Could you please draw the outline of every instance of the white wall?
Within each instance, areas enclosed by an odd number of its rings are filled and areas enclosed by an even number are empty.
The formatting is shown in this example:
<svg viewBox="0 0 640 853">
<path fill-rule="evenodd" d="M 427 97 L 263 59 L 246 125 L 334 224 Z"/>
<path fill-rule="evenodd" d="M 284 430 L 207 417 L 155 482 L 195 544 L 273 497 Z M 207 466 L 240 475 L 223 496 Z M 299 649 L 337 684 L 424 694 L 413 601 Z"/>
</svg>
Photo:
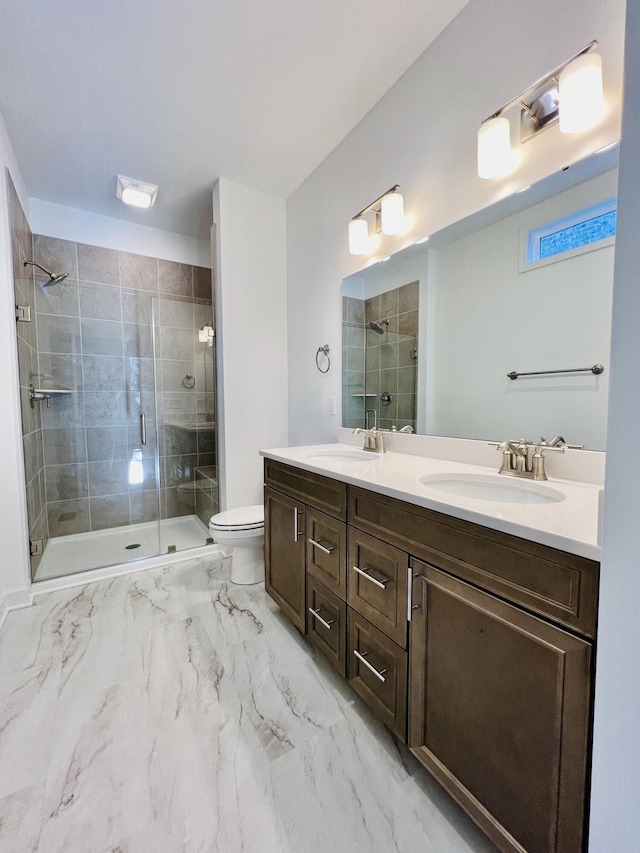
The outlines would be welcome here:
<svg viewBox="0 0 640 853">
<path fill-rule="evenodd" d="M 214 190 L 214 229 L 216 236 L 216 287 L 217 337 L 219 412 L 219 462 L 222 487 L 221 506 L 227 509 L 249 504 L 262 503 L 262 460 L 258 453 L 260 449 L 283 446 L 288 442 L 287 419 L 287 362 L 286 345 L 287 323 L 286 285 L 286 232 L 285 201 L 220 178 Z"/>
<path fill-rule="evenodd" d="M 209 241 L 203 240 L 73 208 L 31 197 L 29 204 L 29 222 L 33 233 L 66 240 L 203 267 L 211 267 L 211 247 Z"/>
<path fill-rule="evenodd" d="M 2 416 L 0 420 L 0 470 L 2 474 L 2 487 L 0 491 L 0 540 L 2 551 L 0 558 L 0 625 L 8 607 L 28 601 L 30 582 L 28 556 L 28 530 L 26 508 L 26 498 L 17 372 L 17 351 L 15 321 L 15 305 L 6 174 L 5 167 L 9 171 L 25 212 L 28 213 L 28 197 L 3 120 L 0 115 L 0 396 L 2 400 Z"/>
<path fill-rule="evenodd" d="M 563 435 L 568 442 L 596 450 L 605 449 L 614 251 L 613 244 L 521 272 L 522 238 L 528 231 L 613 197 L 617 191 L 617 170 L 610 171 L 429 253 L 429 287 L 435 290 L 435 352 L 429 368 L 434 374 L 434 392 L 427 409 L 430 415 L 427 432 L 438 435 L 494 440 L 523 436 L 536 440 L 541 436 Z M 605 364 L 605 373 L 525 378 L 513 382 L 505 375 L 512 370 L 531 371 L 590 366 L 595 363 Z"/>
<path fill-rule="evenodd" d="M 637 237 L 640 224 L 640 65 L 640 5 L 628 3 L 624 121 L 620 160 L 620 179 L 614 285 L 610 396 L 597 662 L 590 849 L 594 853 L 636 853 L 640 844 L 640 623 L 640 485 L 635 470 L 640 404 L 638 371 L 640 364 L 640 288 L 637 281 L 640 264 L 640 244 Z"/>
<path fill-rule="evenodd" d="M 341 338 L 341 280 L 361 268 L 362 260 L 348 254 L 347 226 L 351 217 L 395 182 L 401 184 L 407 213 L 415 218 L 414 230 L 405 238 L 385 238 L 378 255 L 387 255 L 608 144 L 619 137 L 625 0 L 510 2 L 506 0 L 473 0 L 358 126 L 287 201 L 290 410 L 291 444 L 336 440 L 336 420 L 327 415 L 327 396 L 340 397 L 341 369 L 336 360 L 328 377 L 318 375 L 312 357 L 318 345 L 328 342 L 337 354 Z M 628 109 L 622 152 L 620 212 L 614 309 L 604 554 L 601 604 L 590 851 L 594 853 L 629 853 L 638 849 L 640 828 L 638 756 L 640 752 L 640 682 L 638 674 L 640 639 L 640 488 L 632 475 L 640 413 L 638 389 L 640 292 L 636 282 L 640 261 L 636 231 L 640 216 L 640 70 L 640 8 L 630 2 Z M 480 181 L 475 174 L 475 140 L 480 121 L 595 37 L 601 42 L 608 110 L 605 122 L 582 137 L 563 136 L 554 127 L 527 145 L 522 163 L 514 175 L 503 181 Z"/>
<path fill-rule="evenodd" d="M 376 257 L 388 255 L 619 138 L 619 94 L 621 78 L 624 0 L 590 0 L 569 3 L 541 0 L 537 3 L 502 0 L 473 0 L 378 104 L 287 201 L 290 408 L 290 438 L 293 444 L 334 440 L 338 419 L 328 415 L 327 397 L 340 399 L 341 367 L 334 359 L 330 374 L 322 377 L 315 368 L 314 354 L 318 346 L 328 342 L 336 355 L 341 349 L 341 280 L 363 266 L 363 259 L 348 254 L 348 223 L 352 216 L 394 183 L 400 183 L 407 213 L 415 222 L 406 236 L 382 238 Z M 596 129 L 578 137 L 560 134 L 555 126 L 527 145 L 518 171 L 503 181 L 482 181 L 476 175 L 476 137 L 479 123 L 505 102 L 595 38 L 599 40 L 604 63 L 607 117 Z M 545 38 L 530 38 L 529 34 L 542 26 Z"/>
</svg>

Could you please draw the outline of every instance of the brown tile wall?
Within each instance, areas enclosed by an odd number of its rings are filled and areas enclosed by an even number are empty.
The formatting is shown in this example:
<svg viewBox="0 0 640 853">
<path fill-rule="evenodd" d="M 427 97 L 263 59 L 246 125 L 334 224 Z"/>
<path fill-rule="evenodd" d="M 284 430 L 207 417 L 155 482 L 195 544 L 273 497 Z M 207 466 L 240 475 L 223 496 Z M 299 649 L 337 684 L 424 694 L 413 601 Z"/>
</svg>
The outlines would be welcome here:
<svg viewBox="0 0 640 853">
<path fill-rule="evenodd" d="M 343 297 L 343 425 L 350 428 L 365 426 L 365 410 L 375 410 L 378 427 L 389 429 L 395 426 L 398 430 L 407 425 L 416 428 L 416 392 L 418 332 L 419 286 L 416 281 L 371 298 L 366 301 Z M 379 334 L 368 326 L 371 321 L 381 325 L 384 334 Z M 387 405 L 381 401 L 386 391 L 391 398 Z M 367 425 L 372 427 L 374 420 L 370 415 Z"/>
</svg>

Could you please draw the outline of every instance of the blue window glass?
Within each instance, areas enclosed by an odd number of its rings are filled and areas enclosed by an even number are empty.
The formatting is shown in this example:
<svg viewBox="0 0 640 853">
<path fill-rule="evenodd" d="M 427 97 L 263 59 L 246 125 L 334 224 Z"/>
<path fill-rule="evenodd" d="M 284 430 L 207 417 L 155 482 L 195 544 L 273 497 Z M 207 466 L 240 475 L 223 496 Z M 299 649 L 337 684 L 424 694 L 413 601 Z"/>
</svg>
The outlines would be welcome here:
<svg viewBox="0 0 640 853">
<path fill-rule="evenodd" d="M 617 200 L 614 198 L 588 208 L 530 231 L 527 242 L 527 264 L 555 256 L 614 237 L 616 233 L 617 209 Z"/>
</svg>

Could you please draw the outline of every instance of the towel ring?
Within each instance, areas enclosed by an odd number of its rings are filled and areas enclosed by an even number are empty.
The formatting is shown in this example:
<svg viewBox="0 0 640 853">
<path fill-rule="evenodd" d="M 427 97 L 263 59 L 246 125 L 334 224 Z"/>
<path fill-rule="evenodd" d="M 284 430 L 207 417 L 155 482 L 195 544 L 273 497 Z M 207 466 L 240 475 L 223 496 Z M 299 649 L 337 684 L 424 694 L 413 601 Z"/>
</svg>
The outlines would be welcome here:
<svg viewBox="0 0 640 853">
<path fill-rule="evenodd" d="M 190 389 L 194 387 L 196 383 L 195 378 L 190 374 L 188 374 L 183 378 L 182 383 L 184 387 Z"/>
<path fill-rule="evenodd" d="M 319 347 L 316 353 L 316 364 L 317 368 L 320 372 L 324 374 L 328 373 L 331 365 L 330 356 L 329 354 L 330 350 L 329 344 Z M 319 358 L 321 354 L 325 355 L 327 360 L 326 369 L 322 369 L 319 362 Z"/>
</svg>

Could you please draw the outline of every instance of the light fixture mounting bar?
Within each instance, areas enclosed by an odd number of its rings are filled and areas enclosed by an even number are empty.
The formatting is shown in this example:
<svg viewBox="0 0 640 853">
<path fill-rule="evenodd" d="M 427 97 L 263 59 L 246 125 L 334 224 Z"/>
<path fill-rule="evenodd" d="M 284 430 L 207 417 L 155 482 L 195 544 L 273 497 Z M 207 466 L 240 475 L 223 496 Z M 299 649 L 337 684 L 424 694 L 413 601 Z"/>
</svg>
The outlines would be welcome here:
<svg viewBox="0 0 640 853">
<path fill-rule="evenodd" d="M 380 204 L 383 198 L 393 192 L 395 192 L 400 188 L 400 184 L 396 184 L 389 189 L 374 201 L 370 204 L 364 208 L 354 216 L 351 218 L 354 220 L 361 218 L 365 214 L 371 211 L 380 212 L 380 210 L 375 210 L 376 206 Z"/>
<path fill-rule="evenodd" d="M 519 105 L 524 108 L 527 112 L 532 112 L 531 107 L 531 99 L 527 97 L 531 95 L 538 90 L 543 89 L 551 82 L 555 84 L 557 89 L 557 78 L 562 71 L 572 62 L 577 58 L 592 51 L 598 46 L 598 42 L 594 39 L 586 46 L 560 65 L 540 78 L 524 91 L 483 120 L 481 124 L 498 117 L 513 107 Z"/>
</svg>

